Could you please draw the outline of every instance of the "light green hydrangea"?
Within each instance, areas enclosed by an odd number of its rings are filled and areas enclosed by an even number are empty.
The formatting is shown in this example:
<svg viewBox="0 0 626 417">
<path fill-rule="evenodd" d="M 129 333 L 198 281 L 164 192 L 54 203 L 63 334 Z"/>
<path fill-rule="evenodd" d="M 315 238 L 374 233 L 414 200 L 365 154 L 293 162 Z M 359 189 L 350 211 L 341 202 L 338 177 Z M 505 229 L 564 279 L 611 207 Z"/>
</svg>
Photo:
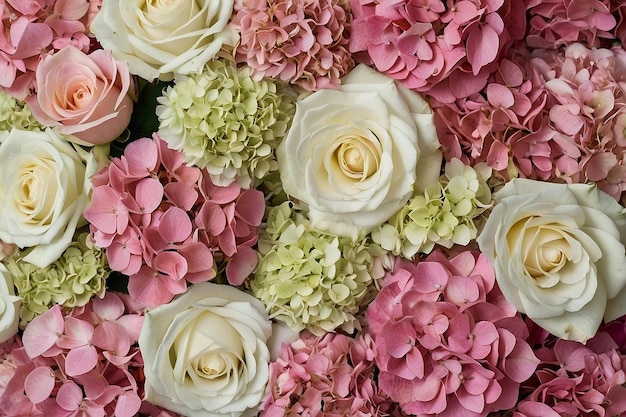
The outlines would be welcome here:
<svg viewBox="0 0 626 417">
<path fill-rule="evenodd" d="M 377 282 L 385 273 L 378 258 L 383 252 L 365 238 L 354 240 L 325 233 L 312 229 L 303 214 L 291 208 L 289 203 L 285 202 L 271 210 L 268 216 L 267 226 L 259 242 L 260 262 L 249 283 L 253 295 L 263 302 L 270 317 L 283 322 L 296 332 L 305 328 L 318 335 L 341 328 L 349 332 L 353 330 L 357 324 L 356 316 L 362 306 L 368 303 L 374 296 Z"/>
<path fill-rule="evenodd" d="M 173 86 L 168 87 L 159 99 L 156 111 L 160 122 L 158 135 L 167 142 L 169 147 L 181 151 L 185 156 L 185 162 L 207 169 L 214 183 L 225 186 L 236 180 L 243 186 L 249 186 L 254 179 L 261 179 L 269 173 L 278 169 L 274 153 L 276 147 L 287 131 L 295 110 L 295 97 L 291 94 L 283 94 L 276 82 L 269 80 L 254 81 L 249 67 L 238 68 L 227 60 L 215 60 L 208 63 L 202 73 L 178 78 Z"/>
<path fill-rule="evenodd" d="M 428 186 L 422 194 L 414 195 L 406 206 L 385 223 L 372 231 L 372 240 L 395 255 L 401 255 L 409 259 L 419 252 L 430 253 L 436 244 L 448 248 L 455 244 L 466 245 L 477 236 L 477 227 L 474 220 L 492 205 L 491 191 L 487 181 L 491 175 L 491 169 L 482 163 L 475 167 L 466 166 L 457 158 L 446 163 L 445 172 L 437 182 Z"/>
<path fill-rule="evenodd" d="M 25 130 L 43 130 L 42 126 L 33 116 L 30 109 L 27 104 L 16 99 L 4 91 L 0 91 L 0 140 L 14 128 Z"/>
<path fill-rule="evenodd" d="M 20 314 L 20 326 L 24 327 L 34 318 L 44 313 L 54 304 L 59 304 L 68 308 L 85 305 L 94 295 L 102 297 L 106 289 L 105 282 L 110 271 L 107 264 L 105 252 L 95 247 L 89 237 L 88 233 L 84 232 L 77 236 L 75 240 L 66 250 L 59 259 L 47 267 L 40 268 L 23 260 L 24 252 L 18 252 L 5 260 L 6 266 L 12 275 L 17 293 L 23 299 Z"/>
</svg>

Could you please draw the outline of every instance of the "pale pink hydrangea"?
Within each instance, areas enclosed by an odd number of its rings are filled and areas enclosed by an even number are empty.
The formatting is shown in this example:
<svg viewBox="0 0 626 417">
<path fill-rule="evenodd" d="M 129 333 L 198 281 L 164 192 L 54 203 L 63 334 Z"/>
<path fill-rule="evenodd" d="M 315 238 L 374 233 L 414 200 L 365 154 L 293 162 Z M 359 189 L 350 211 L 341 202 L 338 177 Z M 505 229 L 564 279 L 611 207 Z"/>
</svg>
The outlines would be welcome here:
<svg viewBox="0 0 626 417">
<path fill-rule="evenodd" d="M 416 264 L 399 258 L 379 294 L 365 312 L 377 348 L 376 361 L 379 370 L 379 388 L 402 406 L 402 412 L 427 417 L 485 416 L 491 412 L 512 408 L 517 402 L 520 384 L 532 375 L 539 361 L 526 341 L 528 331 L 515 308 L 506 301 L 495 285 L 494 271 L 482 253 L 466 251 L 449 260 L 441 253 L 435 252 Z"/>
<path fill-rule="evenodd" d="M 34 87 L 34 74 L 42 56 L 53 51 L 57 51 L 70 44 L 86 53 L 90 52 L 92 40 L 89 35 L 89 23 L 98 10 L 98 5 L 103 0 L 5 0 L 0 3 L 0 15 L 2 30 L 0 34 L 0 86 L 11 95 L 23 100 Z"/>
<path fill-rule="evenodd" d="M 525 6 L 523 0 L 409 0 L 400 2 L 392 0 L 351 0 L 354 17 L 349 51 L 360 54 L 360 62 L 371 63 L 380 71 L 395 79 L 402 81 L 406 87 L 431 95 L 444 102 L 450 102 L 477 92 L 483 88 L 500 55 L 510 47 L 513 41 L 522 38 L 526 29 Z"/>
<path fill-rule="evenodd" d="M 544 346 L 536 350 L 541 362 L 536 373 L 522 388 L 523 397 L 512 414 L 515 417 L 605 416 L 620 416 L 626 414 L 626 355 L 618 353 L 618 347 L 607 333 L 599 332 L 594 338 L 588 341 L 586 345 L 576 342 L 548 337 Z"/>
<path fill-rule="evenodd" d="M 511 172 L 511 166 L 522 165 L 529 161 L 542 167 L 552 165 L 549 156 L 553 153 L 550 144 L 535 138 L 546 132 L 544 124 L 543 110 L 547 101 L 547 93 L 544 88 L 544 82 L 539 73 L 529 65 L 530 53 L 519 44 L 499 61 L 484 90 L 452 103 L 442 103 L 435 100 L 431 101 L 434 112 L 438 136 L 443 146 L 446 159 L 459 158 L 466 164 L 473 165 L 484 162 L 507 179 L 517 174 L 516 168 Z"/>
<path fill-rule="evenodd" d="M 575 42 L 583 42 L 589 47 L 601 47 L 601 40 L 611 40 L 615 36 L 610 32 L 616 27 L 616 20 L 611 9 L 613 1 L 609 0 L 527 0 L 529 20 L 528 33 L 526 39 L 529 45 L 534 48 L 556 48 Z"/>
<path fill-rule="evenodd" d="M 223 268 L 230 283 L 239 286 L 256 266 L 257 256 L 252 247 L 258 240 L 257 229 L 264 213 L 264 200 L 262 192 L 254 189 L 243 190 L 236 182 L 224 188 L 213 184 L 207 171 L 185 164 L 183 154 L 167 147 L 166 143 L 155 134 L 153 139 L 143 138 L 129 144 L 120 158 L 113 158 L 110 165 L 94 176 L 92 202 L 83 215 L 89 221 L 93 240 L 98 247 L 105 248 L 110 268 L 130 276 L 128 290 L 132 297 L 151 308 L 170 301 L 175 295 L 185 292 L 188 284 L 211 280 Z"/>
<path fill-rule="evenodd" d="M 317 337 L 305 331 L 300 338 L 290 344 L 283 344 L 279 358 L 270 364 L 270 375 L 266 398 L 262 407 L 260 417 L 291 417 L 304 416 L 317 417 L 326 416 L 333 417 L 347 416 L 366 417 L 403 416 L 385 395 L 379 392 L 375 378 L 375 346 L 370 336 L 365 332 L 353 337 L 338 333 L 328 333 Z"/>
<path fill-rule="evenodd" d="M 23 346 L 12 350 L 10 360 L 14 368 L 12 376 L 0 397 L 0 408 L 5 416 L 24 416 L 31 409 L 28 415 L 53 417 L 60 416 L 113 415 L 120 417 L 134 417 L 142 407 L 143 383 L 141 369 L 143 365 L 137 342 L 143 321 L 143 316 L 128 311 L 121 297 L 110 291 L 102 299 L 94 298 L 89 304 L 66 313 L 57 305 L 32 321 L 25 329 L 22 338 Z"/>
<path fill-rule="evenodd" d="M 521 48 L 512 52 L 498 63 L 498 68 L 490 78 L 486 87 L 481 93 L 449 104 L 433 102 L 436 123 L 447 160 L 456 157 L 470 164 L 485 162 L 506 177 L 518 175 L 527 178 L 567 183 L 594 182 L 604 191 L 619 200 L 626 189 L 626 98 L 625 87 L 626 53 L 622 48 L 602 49 L 589 49 L 581 44 L 573 44 L 562 50 L 535 50 L 531 53 Z"/>
<path fill-rule="evenodd" d="M 348 49 L 351 16 L 347 0 L 237 0 L 235 4 L 232 26 L 240 32 L 241 39 L 236 49 L 236 58 L 239 63 L 245 63 L 252 69 L 255 79 L 274 78 L 289 82 L 310 91 L 328 88 L 338 88 L 341 78 L 354 67 L 354 62 Z"/>
</svg>

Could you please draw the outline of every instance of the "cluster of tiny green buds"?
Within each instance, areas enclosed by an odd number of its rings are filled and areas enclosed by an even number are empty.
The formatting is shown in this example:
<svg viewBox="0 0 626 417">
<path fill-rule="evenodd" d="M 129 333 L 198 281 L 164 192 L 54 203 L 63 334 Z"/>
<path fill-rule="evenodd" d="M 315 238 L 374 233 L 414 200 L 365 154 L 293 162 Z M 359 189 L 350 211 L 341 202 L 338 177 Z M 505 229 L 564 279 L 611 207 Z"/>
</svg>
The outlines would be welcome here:
<svg viewBox="0 0 626 417">
<path fill-rule="evenodd" d="M 291 207 L 288 201 L 269 211 L 267 226 L 259 242 L 260 261 L 256 270 L 249 282 L 252 294 L 264 303 L 270 317 L 283 322 L 295 331 L 306 329 L 317 335 L 334 331 L 338 328 L 351 332 L 358 326 L 357 313 L 374 297 L 378 280 L 382 279 L 384 272 L 379 255 L 384 254 L 377 245 L 373 245 L 365 236 L 354 239 L 336 236 L 313 229 L 304 215 Z"/>
<path fill-rule="evenodd" d="M 20 326 L 24 327 L 34 318 L 42 314 L 55 304 L 59 304 L 64 307 L 69 308 L 86 305 L 93 296 L 103 297 L 106 289 L 106 279 L 110 272 L 107 264 L 105 252 L 95 247 L 87 232 L 81 232 L 58 260 L 43 269 L 23 260 L 25 253 L 20 250 L 5 260 L 6 266 L 12 276 L 18 294 L 23 299 L 20 314 Z"/>
<path fill-rule="evenodd" d="M 487 183 L 492 171 L 486 164 L 480 164 L 474 167 L 467 166 L 457 159 L 453 159 L 446 164 L 445 171 L 438 182 L 429 185 L 423 193 L 414 195 L 404 207 L 385 223 L 372 231 L 372 240 L 395 255 L 411 258 L 418 253 L 430 253 L 436 244 L 450 249 L 455 244 L 464 246 L 477 237 L 477 226 L 474 220 L 492 205 L 491 190 Z"/>
</svg>

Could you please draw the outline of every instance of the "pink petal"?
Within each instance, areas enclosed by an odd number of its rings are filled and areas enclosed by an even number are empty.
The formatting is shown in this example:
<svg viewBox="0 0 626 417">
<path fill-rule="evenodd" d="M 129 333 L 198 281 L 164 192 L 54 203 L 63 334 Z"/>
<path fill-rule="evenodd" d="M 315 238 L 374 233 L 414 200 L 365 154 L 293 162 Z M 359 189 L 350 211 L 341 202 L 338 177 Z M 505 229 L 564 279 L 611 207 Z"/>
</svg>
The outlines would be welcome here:
<svg viewBox="0 0 626 417">
<path fill-rule="evenodd" d="M 574 104 L 569 105 L 556 105 L 551 108 L 549 114 L 550 121 L 562 132 L 569 135 L 575 135 L 582 129 L 584 122 L 581 116 L 579 116 L 580 108 Z"/>
<path fill-rule="evenodd" d="M 150 308 L 154 308 L 160 305 L 170 302 L 175 294 L 170 291 L 168 282 L 168 278 L 146 266 L 143 266 L 138 273 L 130 276 L 128 286 L 130 296 L 137 301 Z M 176 281 L 184 284 L 186 289 L 186 284 L 184 280 L 180 280 Z"/>
<path fill-rule="evenodd" d="M 515 382 L 519 383 L 523 382 L 532 376 L 540 360 L 535 355 L 531 347 L 526 343 L 517 341 L 515 347 L 504 363 L 507 376 Z"/>
<path fill-rule="evenodd" d="M 89 344 L 94 331 L 93 325 L 83 320 L 72 317 L 68 317 L 65 321 L 65 333 L 56 344 L 63 349 L 72 349 Z"/>
<path fill-rule="evenodd" d="M 186 211 L 190 211 L 198 199 L 198 193 L 192 185 L 180 182 L 173 182 L 165 185 L 164 192 L 167 198 L 176 206 Z"/>
<path fill-rule="evenodd" d="M 239 218 L 243 220 L 248 224 L 252 226 L 259 226 L 263 217 L 265 210 L 265 204 L 264 195 L 261 191 L 254 189 L 251 189 L 244 191 L 238 199 L 235 206 L 235 211 Z"/>
<path fill-rule="evenodd" d="M 214 261 L 212 253 L 206 245 L 199 242 L 184 245 L 179 249 L 179 253 L 186 258 L 188 268 L 188 273 L 193 273 L 207 271 L 211 270 L 214 265 Z M 256 252 L 253 251 L 255 254 L 256 257 Z"/>
<path fill-rule="evenodd" d="M 83 400 L 83 393 L 81 389 L 77 384 L 72 381 L 68 381 L 63 384 L 59 389 L 57 393 L 56 400 L 58 405 L 65 410 L 70 411 L 77 411 L 80 405 Z"/>
<path fill-rule="evenodd" d="M 164 241 L 169 243 L 182 242 L 190 236 L 192 229 L 192 224 L 187 212 L 177 207 L 170 207 L 163 215 L 160 219 L 160 222 L 158 228 L 160 234 Z"/>
<path fill-rule="evenodd" d="M 135 391 L 126 391 L 118 397 L 115 408 L 115 416 L 120 417 L 134 417 L 139 410 L 141 406 L 142 401 Z"/>
<path fill-rule="evenodd" d="M 147 177 L 150 173 L 156 169 L 158 162 L 158 157 L 157 146 L 154 141 L 148 138 L 141 138 L 143 139 L 136 140 L 127 145 L 124 155 L 128 170 L 131 175 L 140 177 Z"/>
<path fill-rule="evenodd" d="M 55 305 L 43 314 L 33 319 L 25 329 L 23 334 L 22 341 L 27 354 L 32 359 L 41 355 L 56 344 L 64 330 L 64 321 L 60 305 Z"/>
<path fill-rule="evenodd" d="M 128 334 L 123 326 L 117 323 L 107 322 L 103 322 L 95 329 L 92 340 L 93 345 L 102 350 L 114 352 L 120 356 L 126 355 L 129 352 L 131 343 Z"/>
<path fill-rule="evenodd" d="M 27 396 L 32 403 L 36 404 L 40 403 L 49 398 L 54 388 L 56 380 L 52 368 L 45 366 L 38 367 L 29 373 L 24 382 L 24 389 Z"/>
<path fill-rule="evenodd" d="M 96 297 L 91 300 L 93 310 L 101 321 L 113 321 L 121 317 L 124 313 L 124 303 L 115 293 L 107 292 L 105 297 L 101 299 Z"/>
<path fill-rule="evenodd" d="M 165 251 L 160 253 L 154 258 L 153 263 L 154 268 L 160 272 L 170 277 L 175 280 L 180 280 L 187 274 L 188 268 L 186 259 L 179 253 L 171 251 Z"/>
<path fill-rule="evenodd" d="M 497 55 L 499 48 L 499 38 L 497 33 L 491 26 L 480 24 L 470 32 L 467 38 L 467 58 L 472 67 L 473 73 L 476 76 L 484 66 L 494 61 Z"/>
<path fill-rule="evenodd" d="M 212 236 L 217 236 L 223 232 L 226 226 L 227 219 L 222 208 L 217 204 L 207 201 L 202 206 L 195 220 L 198 227 L 206 230 Z"/>
<path fill-rule="evenodd" d="M 120 203 L 121 199 L 117 192 L 105 185 L 94 188 L 89 208 L 84 212 L 84 216 L 87 221 L 104 233 L 109 234 L 120 234 L 124 232 L 129 222 L 128 212 L 124 206 Z"/>
<path fill-rule="evenodd" d="M 487 85 L 487 94 L 488 100 L 491 105 L 495 107 L 505 108 L 509 108 L 515 103 L 514 98 L 512 93 L 510 89 L 503 85 L 499 84 L 492 83 Z"/>
<path fill-rule="evenodd" d="M 135 194 L 135 199 L 141 209 L 141 213 L 151 213 L 157 209 L 162 202 L 164 189 L 161 183 L 156 179 L 151 177 L 140 180 L 137 184 Z"/>
<path fill-rule="evenodd" d="M 615 154 L 611 152 L 601 152 L 593 155 L 587 164 L 586 175 L 589 180 L 596 182 L 607 178 L 610 170 L 619 163 Z"/>
<path fill-rule="evenodd" d="M 98 362 L 98 354 L 95 347 L 90 345 L 86 345 L 70 350 L 66 356 L 66 373 L 70 376 L 77 376 L 85 374 L 95 368 Z"/>
<path fill-rule="evenodd" d="M 235 254 L 229 261 L 226 267 L 226 275 L 230 284 L 236 286 L 241 285 L 244 281 L 255 269 L 258 261 L 257 254 L 253 249 L 247 246 L 240 246 Z"/>
<path fill-rule="evenodd" d="M 450 279 L 445 291 L 446 300 L 454 303 L 459 306 L 461 306 L 466 303 L 471 303 L 477 301 L 480 294 L 480 291 L 476 283 L 471 278 L 456 276 L 450 277 Z"/>
<path fill-rule="evenodd" d="M 37 56 L 50 45 L 53 39 L 53 31 L 49 26 L 43 23 L 38 23 L 30 22 L 26 16 L 22 16 L 11 24 L 9 29 L 12 44 L 16 47 L 15 51 L 12 55 L 13 59 L 18 60 L 27 58 Z"/>
<path fill-rule="evenodd" d="M 484 401 L 484 397 L 481 395 L 473 395 L 469 394 L 464 390 L 462 389 L 458 391 L 457 390 L 456 395 L 461 406 L 467 410 L 476 413 L 482 413 L 485 405 Z"/>
</svg>

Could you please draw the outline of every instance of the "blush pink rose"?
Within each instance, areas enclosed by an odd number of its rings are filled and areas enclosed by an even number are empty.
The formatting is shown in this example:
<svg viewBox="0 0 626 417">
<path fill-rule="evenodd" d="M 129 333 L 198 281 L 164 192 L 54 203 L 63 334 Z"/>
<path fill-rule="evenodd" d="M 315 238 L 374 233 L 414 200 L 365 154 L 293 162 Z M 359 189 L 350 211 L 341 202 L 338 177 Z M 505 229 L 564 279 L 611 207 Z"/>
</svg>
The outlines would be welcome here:
<svg viewBox="0 0 626 417">
<path fill-rule="evenodd" d="M 42 123 L 55 128 L 61 133 L 71 135 L 79 139 L 79 143 L 86 145 L 96 145 L 111 142 L 120 136 L 129 123 L 133 107 L 133 102 L 128 93 L 131 86 L 131 78 L 126 64 L 115 60 L 109 51 L 97 50 L 88 55 L 73 46 L 68 46 L 55 53 L 44 58 L 37 68 L 36 75 L 36 95 L 30 96 L 27 100 L 35 117 Z"/>
</svg>

